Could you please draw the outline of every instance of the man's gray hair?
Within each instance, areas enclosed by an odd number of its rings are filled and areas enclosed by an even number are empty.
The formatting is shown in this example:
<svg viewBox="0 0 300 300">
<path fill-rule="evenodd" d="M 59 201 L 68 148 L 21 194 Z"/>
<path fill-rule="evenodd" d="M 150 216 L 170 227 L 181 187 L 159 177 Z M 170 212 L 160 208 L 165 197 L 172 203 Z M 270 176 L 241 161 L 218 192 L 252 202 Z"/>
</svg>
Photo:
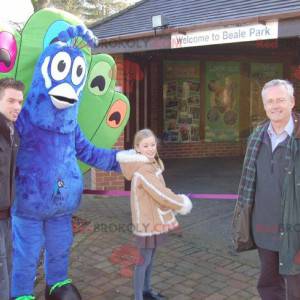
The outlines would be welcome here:
<svg viewBox="0 0 300 300">
<path fill-rule="evenodd" d="M 274 79 L 266 83 L 265 84 L 262 89 L 261 94 L 263 100 L 264 102 L 266 90 L 271 87 L 278 86 L 283 86 L 286 90 L 290 99 L 292 99 L 294 96 L 294 89 L 292 84 L 287 80 L 278 79 Z"/>
</svg>

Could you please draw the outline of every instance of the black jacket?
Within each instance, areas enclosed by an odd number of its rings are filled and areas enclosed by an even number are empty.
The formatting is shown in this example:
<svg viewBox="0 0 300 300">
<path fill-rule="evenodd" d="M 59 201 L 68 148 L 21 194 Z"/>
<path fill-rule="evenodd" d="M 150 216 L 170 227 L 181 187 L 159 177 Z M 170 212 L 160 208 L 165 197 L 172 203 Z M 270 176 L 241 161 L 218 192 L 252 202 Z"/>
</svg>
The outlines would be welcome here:
<svg viewBox="0 0 300 300">
<path fill-rule="evenodd" d="M 15 172 L 17 149 L 18 151 L 20 141 L 19 136 L 16 129 L 14 130 L 13 143 L 11 142 L 10 131 L 7 120 L 4 115 L 0 113 L 0 219 L 4 219 L 10 217 L 10 209 L 14 198 L 15 192 Z"/>
</svg>

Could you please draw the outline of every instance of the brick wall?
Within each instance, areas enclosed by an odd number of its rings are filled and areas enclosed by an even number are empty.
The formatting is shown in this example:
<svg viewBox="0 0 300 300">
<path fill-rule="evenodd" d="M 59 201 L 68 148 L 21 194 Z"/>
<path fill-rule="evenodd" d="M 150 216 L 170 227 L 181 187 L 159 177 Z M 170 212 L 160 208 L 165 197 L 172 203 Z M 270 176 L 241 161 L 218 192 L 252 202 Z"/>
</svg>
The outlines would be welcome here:
<svg viewBox="0 0 300 300">
<path fill-rule="evenodd" d="M 124 178 L 121 174 L 113 172 L 105 172 L 92 168 L 91 173 L 92 180 L 91 181 L 91 185 L 92 189 L 105 190 L 120 190 L 118 189 L 124 190 Z M 123 149 L 124 147 L 124 134 L 122 134 L 116 143 L 113 148 L 116 149 Z"/>
<path fill-rule="evenodd" d="M 124 91 L 124 59 L 124 58 L 122 54 L 118 55 L 114 55 L 113 57 L 116 63 L 117 67 L 117 81 L 116 85 L 122 87 Z"/>
</svg>

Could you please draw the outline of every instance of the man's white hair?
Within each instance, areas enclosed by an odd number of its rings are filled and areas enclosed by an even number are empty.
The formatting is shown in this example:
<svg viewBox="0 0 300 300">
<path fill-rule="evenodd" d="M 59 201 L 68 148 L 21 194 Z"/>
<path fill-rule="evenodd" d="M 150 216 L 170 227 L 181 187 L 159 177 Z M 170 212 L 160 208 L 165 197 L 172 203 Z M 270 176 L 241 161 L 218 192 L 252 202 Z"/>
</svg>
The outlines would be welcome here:
<svg viewBox="0 0 300 300">
<path fill-rule="evenodd" d="M 270 81 L 266 82 L 262 89 L 261 94 L 263 101 L 264 101 L 266 94 L 266 90 L 271 87 L 278 86 L 283 86 L 286 90 L 290 99 L 292 99 L 294 96 L 294 89 L 292 84 L 287 80 L 278 79 L 274 79 Z"/>
</svg>

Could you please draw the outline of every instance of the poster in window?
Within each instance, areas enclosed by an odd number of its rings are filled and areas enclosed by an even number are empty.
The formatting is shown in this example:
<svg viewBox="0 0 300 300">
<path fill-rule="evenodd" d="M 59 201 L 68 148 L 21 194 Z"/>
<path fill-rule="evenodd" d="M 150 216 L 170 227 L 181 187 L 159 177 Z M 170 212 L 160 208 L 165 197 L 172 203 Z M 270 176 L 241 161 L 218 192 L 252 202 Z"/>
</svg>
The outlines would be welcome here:
<svg viewBox="0 0 300 300">
<path fill-rule="evenodd" d="M 163 89 L 164 111 L 164 131 L 163 138 L 165 142 L 184 142 L 199 141 L 200 107 L 200 63 L 196 61 L 164 61 L 164 80 Z"/>
<path fill-rule="evenodd" d="M 261 91 L 265 83 L 273 79 L 282 78 L 283 74 L 283 65 L 280 63 L 251 63 L 250 80 L 250 116 L 251 124 L 252 128 L 256 128 L 257 124 L 264 120 L 266 117 L 261 96 Z"/>
<path fill-rule="evenodd" d="M 236 62 L 206 62 L 206 80 L 205 84 L 206 106 L 206 116 L 205 137 L 205 141 L 209 142 L 228 141 L 237 141 L 239 138 L 239 106 L 240 84 L 240 63 Z"/>
</svg>

